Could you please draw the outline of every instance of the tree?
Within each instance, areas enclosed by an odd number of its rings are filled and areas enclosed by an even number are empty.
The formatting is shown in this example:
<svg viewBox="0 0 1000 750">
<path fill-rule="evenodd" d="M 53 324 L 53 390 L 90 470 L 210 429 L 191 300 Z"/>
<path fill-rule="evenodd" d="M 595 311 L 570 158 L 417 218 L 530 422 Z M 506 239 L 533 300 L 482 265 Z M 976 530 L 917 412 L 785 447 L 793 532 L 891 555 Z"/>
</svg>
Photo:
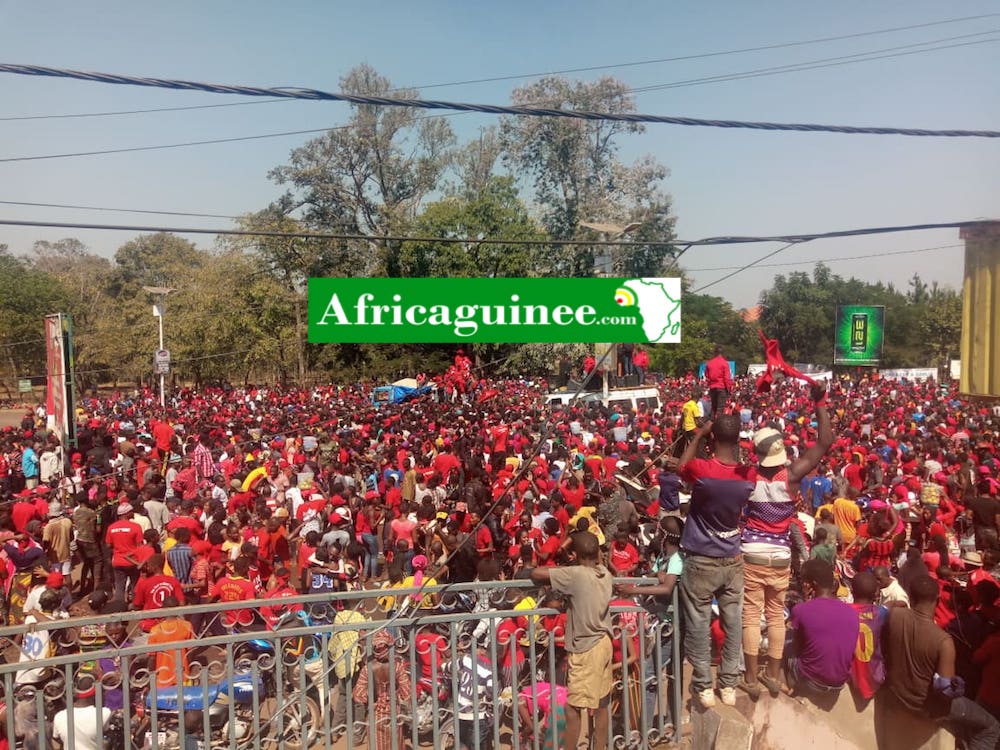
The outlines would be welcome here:
<svg viewBox="0 0 1000 750">
<path fill-rule="evenodd" d="M 933 365 L 940 368 L 947 368 L 950 360 L 959 354 L 962 325 L 962 297 L 956 291 L 938 289 L 935 285 L 929 293 L 927 303 L 922 307 L 919 329 L 925 348 L 930 354 Z"/>
<path fill-rule="evenodd" d="M 68 296 L 59 280 L 36 268 L 26 259 L 12 256 L 5 246 L 0 246 L 0 358 L 0 372 L 6 371 L 9 398 L 16 393 L 16 380 L 20 378 L 45 376 L 46 361 L 43 319 L 45 315 L 67 311 Z"/>
<path fill-rule="evenodd" d="M 494 171 L 501 155 L 502 149 L 497 127 L 491 126 L 480 130 L 479 137 L 457 149 L 453 158 L 458 180 L 457 184 L 451 185 L 449 192 L 467 200 L 474 200 L 489 189 L 495 176 Z"/>
<path fill-rule="evenodd" d="M 408 224 L 416 215 L 424 198 L 439 187 L 439 181 L 451 158 L 454 136 L 446 119 L 421 117 L 413 108 L 355 105 L 348 125 L 334 129 L 294 150 L 289 164 L 272 170 L 270 175 L 277 183 L 291 187 L 277 208 L 285 214 L 302 208 L 304 224 L 323 230 L 370 235 L 381 253 L 377 258 L 365 253 L 366 243 L 354 243 L 360 252 L 355 261 L 339 269 L 341 275 L 371 274 L 378 272 L 396 276 L 395 247 L 388 241 L 379 239 Z M 418 98 L 417 90 L 394 88 L 391 82 L 367 65 L 360 65 L 341 78 L 341 90 L 348 93 L 379 96 L 390 94 L 402 98 Z"/>
<path fill-rule="evenodd" d="M 946 299 L 954 292 L 944 292 L 933 285 L 929 288 L 916 276 L 909 282 L 910 290 L 906 295 L 882 283 L 872 284 L 855 278 L 843 279 L 823 264 L 817 264 L 812 275 L 801 272 L 776 276 L 773 286 L 761 293 L 762 314 L 761 325 L 769 337 L 779 339 L 784 354 L 789 361 L 828 364 L 832 358 L 837 305 L 881 305 L 885 307 L 885 337 L 882 367 L 911 367 L 926 366 L 930 342 L 935 357 L 942 358 L 946 350 L 954 350 L 960 331 L 960 322 L 956 322 L 954 309 L 960 309 L 960 301 Z M 941 296 L 940 307 L 930 319 L 926 314 L 935 295 Z"/>
<path fill-rule="evenodd" d="M 123 376 L 136 382 L 151 374 L 153 354 L 158 345 L 158 322 L 151 312 L 152 297 L 143 286 L 171 288 L 175 290 L 164 301 L 166 312 L 164 319 L 165 342 L 175 360 L 204 355 L 201 342 L 214 322 L 194 313 L 184 319 L 185 312 L 197 310 L 202 302 L 192 281 L 202 272 L 209 254 L 185 239 L 166 233 L 138 236 L 116 250 L 114 268 L 108 280 L 106 291 L 112 306 L 110 312 L 95 321 L 92 351 L 95 360 L 116 363 L 109 379 L 114 381 Z M 221 293 L 223 287 L 214 289 L 215 294 Z"/>
<path fill-rule="evenodd" d="M 637 221 L 642 224 L 636 246 L 617 252 L 622 259 L 611 264 L 625 275 L 657 275 L 670 250 L 665 246 L 641 245 L 641 240 L 669 241 L 674 236 L 669 197 L 658 188 L 668 170 L 650 157 L 628 167 L 618 159 L 619 137 L 645 130 L 639 123 L 552 118 L 521 117 L 504 119 L 500 128 L 505 163 L 514 174 L 523 175 L 534 184 L 534 201 L 541 207 L 543 225 L 554 239 L 599 238 L 579 226 L 582 221 L 614 222 L 623 226 Z M 606 76 L 592 83 L 571 82 L 559 77 L 547 77 L 512 92 L 513 104 L 621 113 L 635 112 L 635 103 L 625 83 Z M 578 247 L 564 247 L 552 253 L 548 275 L 591 276 L 594 272 L 594 251 Z"/>
<path fill-rule="evenodd" d="M 106 346 L 102 347 L 100 340 L 100 331 L 106 328 L 107 321 L 115 319 L 118 311 L 107 292 L 114 270 L 110 260 L 89 251 L 86 245 L 76 238 L 67 238 L 56 242 L 38 241 L 33 246 L 33 264 L 36 269 L 45 273 L 60 283 L 67 295 L 67 311 L 72 315 L 74 359 L 78 385 L 83 388 L 99 379 L 98 375 L 105 374 L 118 365 L 119 361 Z"/>
<path fill-rule="evenodd" d="M 398 263 L 400 276 L 409 277 L 513 277 L 538 275 L 545 239 L 544 233 L 537 228 L 518 197 L 511 178 L 491 177 L 478 193 L 467 198 L 451 197 L 429 205 L 412 225 L 411 234 L 416 236 L 466 238 L 467 242 L 410 241 L 403 243 Z M 537 240 L 538 246 L 524 245 L 484 244 L 476 241 L 485 238 L 496 240 Z"/>
</svg>

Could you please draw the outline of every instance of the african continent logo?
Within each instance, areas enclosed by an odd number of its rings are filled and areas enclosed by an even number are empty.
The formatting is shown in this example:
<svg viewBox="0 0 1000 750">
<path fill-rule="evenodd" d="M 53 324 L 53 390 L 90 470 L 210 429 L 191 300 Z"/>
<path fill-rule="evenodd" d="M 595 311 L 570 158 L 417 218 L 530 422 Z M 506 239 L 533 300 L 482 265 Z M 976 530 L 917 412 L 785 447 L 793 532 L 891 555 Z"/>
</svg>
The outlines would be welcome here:
<svg viewBox="0 0 1000 750">
<path fill-rule="evenodd" d="M 681 315 L 681 290 L 679 278 L 640 278 L 626 280 L 615 292 L 615 303 L 624 308 L 637 308 L 643 319 L 643 330 L 648 343 L 680 343 Z"/>
</svg>

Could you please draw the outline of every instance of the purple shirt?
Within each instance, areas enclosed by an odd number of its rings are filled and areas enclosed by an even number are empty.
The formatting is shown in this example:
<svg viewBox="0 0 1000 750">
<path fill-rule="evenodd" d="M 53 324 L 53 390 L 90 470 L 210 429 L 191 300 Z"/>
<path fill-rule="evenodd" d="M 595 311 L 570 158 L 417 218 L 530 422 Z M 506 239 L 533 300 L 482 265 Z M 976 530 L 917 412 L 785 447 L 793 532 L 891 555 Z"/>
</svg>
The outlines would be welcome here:
<svg viewBox="0 0 1000 750">
<path fill-rule="evenodd" d="M 854 654 L 858 641 L 860 626 L 858 614 L 850 605 L 834 598 L 820 597 L 802 603 L 794 608 L 789 625 L 794 628 L 799 657 L 798 668 L 804 676 L 824 685 L 835 687 L 846 683 L 851 673 Z"/>
</svg>

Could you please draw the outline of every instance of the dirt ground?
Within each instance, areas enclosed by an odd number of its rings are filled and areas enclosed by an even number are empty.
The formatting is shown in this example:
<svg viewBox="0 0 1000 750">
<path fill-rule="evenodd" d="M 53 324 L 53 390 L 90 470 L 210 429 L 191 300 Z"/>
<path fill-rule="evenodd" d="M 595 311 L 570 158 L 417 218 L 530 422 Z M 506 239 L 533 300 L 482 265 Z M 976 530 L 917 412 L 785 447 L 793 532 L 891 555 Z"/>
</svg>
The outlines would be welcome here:
<svg viewBox="0 0 1000 750">
<path fill-rule="evenodd" d="M 24 415 L 26 410 L 18 409 L 0 409 L 0 428 L 8 426 L 19 426 L 20 422 Z"/>
</svg>

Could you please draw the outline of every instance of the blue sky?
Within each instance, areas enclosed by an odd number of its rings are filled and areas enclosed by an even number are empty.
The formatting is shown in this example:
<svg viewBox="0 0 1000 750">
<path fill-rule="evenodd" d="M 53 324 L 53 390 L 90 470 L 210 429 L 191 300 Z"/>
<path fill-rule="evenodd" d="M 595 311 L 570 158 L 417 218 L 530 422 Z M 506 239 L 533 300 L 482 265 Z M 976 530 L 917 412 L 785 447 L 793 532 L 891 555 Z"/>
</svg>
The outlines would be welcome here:
<svg viewBox="0 0 1000 750">
<path fill-rule="evenodd" d="M 502 2 L 318 2 L 28 3 L 0 0 L 0 61 L 215 82 L 336 89 L 340 75 L 364 61 L 399 85 L 414 86 L 704 53 L 827 37 L 999 12 L 996 2 L 694 3 Z M 883 225 L 1000 217 L 1000 141 L 777 133 L 653 126 L 620 142 L 626 160 L 651 153 L 672 170 L 664 188 L 673 196 L 679 236 L 685 239 L 732 234 L 784 234 Z M 991 42 L 823 69 L 639 93 L 639 112 L 694 117 L 942 128 L 1000 129 L 1000 93 L 994 71 L 1000 69 L 1000 14 L 993 17 L 840 41 L 579 74 L 590 79 L 607 72 L 640 87 L 941 40 L 938 45 L 987 40 Z M 300 136 L 161 151 L 36 161 L 0 162 L 0 200 L 233 214 L 260 209 L 281 192 L 266 175 L 308 137 Z M 339 103 L 287 102 L 215 109 L 87 119 L 0 121 L 0 159 L 328 127 L 346 122 L 348 107 Z M 788 249 L 768 264 L 861 256 L 865 259 L 830 263 L 836 273 L 902 284 L 915 272 L 953 287 L 961 284 L 961 247 L 880 257 L 882 253 L 959 244 L 958 231 L 946 230 L 812 243 Z M 0 74 L 0 118 L 233 102 L 235 98 Z M 217 227 L 226 221 L 0 205 L 0 218 L 37 220 Z M 0 227 L 0 242 L 25 253 L 35 240 L 75 236 L 108 257 L 132 236 L 125 233 Z M 777 273 L 812 269 L 809 264 L 756 268 L 710 289 L 739 306 L 752 305 Z M 774 244 L 689 250 L 684 265 L 692 270 L 742 265 L 771 251 Z M 511 89 L 525 80 L 433 88 L 425 97 L 507 104 Z M 496 118 L 475 115 L 452 118 L 460 140 Z M 725 271 L 693 270 L 696 284 L 708 284 Z"/>
</svg>

